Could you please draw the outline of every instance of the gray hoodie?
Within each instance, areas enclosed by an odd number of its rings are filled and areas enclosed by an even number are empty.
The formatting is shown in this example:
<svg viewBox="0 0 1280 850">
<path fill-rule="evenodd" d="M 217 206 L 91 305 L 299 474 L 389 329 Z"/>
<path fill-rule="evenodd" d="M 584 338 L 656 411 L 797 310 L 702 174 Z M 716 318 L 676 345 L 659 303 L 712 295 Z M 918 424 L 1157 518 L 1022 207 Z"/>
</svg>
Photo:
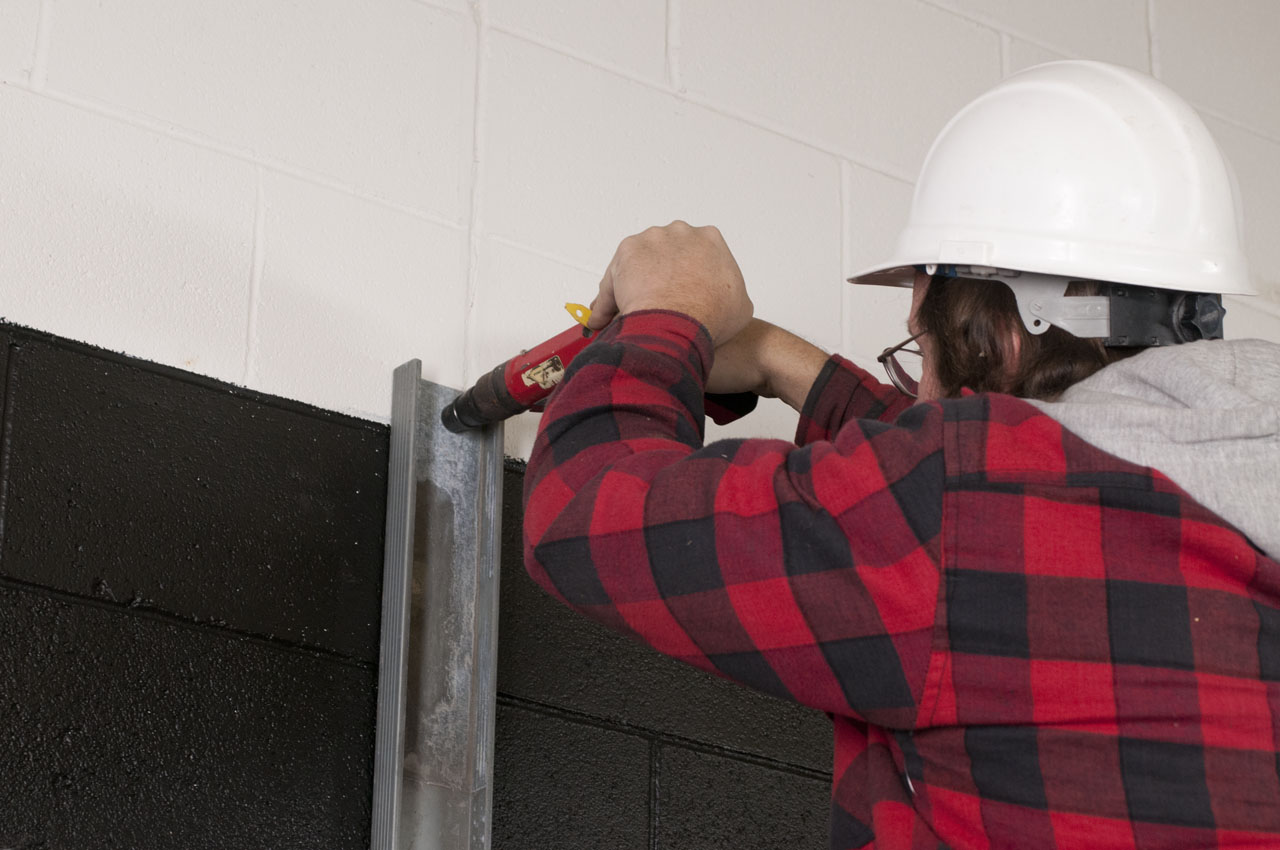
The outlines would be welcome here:
<svg viewBox="0 0 1280 850">
<path fill-rule="evenodd" d="M 1087 442 L 1123 459 L 1161 471 L 1201 503 L 1237 527 L 1270 557 L 1280 559 L 1280 345 L 1260 340 L 1207 341 L 1149 350 L 1110 366 L 1070 388 L 1057 402 L 1031 402 Z"/>
</svg>

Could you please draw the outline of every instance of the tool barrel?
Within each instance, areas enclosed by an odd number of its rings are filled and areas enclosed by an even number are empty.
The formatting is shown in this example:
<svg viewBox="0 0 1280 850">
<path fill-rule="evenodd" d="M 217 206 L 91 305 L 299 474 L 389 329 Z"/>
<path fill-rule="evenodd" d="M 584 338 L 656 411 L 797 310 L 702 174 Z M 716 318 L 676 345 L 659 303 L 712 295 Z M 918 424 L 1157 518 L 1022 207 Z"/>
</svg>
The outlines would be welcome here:
<svg viewBox="0 0 1280 850">
<path fill-rule="evenodd" d="M 462 433 L 502 421 L 528 409 L 527 405 L 515 400 L 506 387 L 503 373 L 508 363 L 504 362 L 485 375 L 443 409 L 441 416 L 442 424 L 451 432 Z"/>
</svg>

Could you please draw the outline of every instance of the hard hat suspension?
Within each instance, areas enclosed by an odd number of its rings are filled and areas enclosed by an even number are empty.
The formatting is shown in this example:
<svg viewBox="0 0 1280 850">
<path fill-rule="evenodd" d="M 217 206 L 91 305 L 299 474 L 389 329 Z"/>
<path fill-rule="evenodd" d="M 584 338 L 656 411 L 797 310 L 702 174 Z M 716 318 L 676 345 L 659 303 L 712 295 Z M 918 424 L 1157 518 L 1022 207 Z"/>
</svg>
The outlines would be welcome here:
<svg viewBox="0 0 1280 850">
<path fill-rule="evenodd" d="M 1218 294 L 1195 293 L 1091 280 L 1102 290 L 1097 296 L 1067 296 L 1066 291 L 1075 278 L 982 266 L 938 265 L 930 264 L 923 267 L 927 274 L 944 278 L 960 277 L 1002 282 L 1013 292 L 1023 324 L 1031 335 L 1040 335 L 1054 325 L 1077 337 L 1104 339 L 1104 346 L 1117 348 L 1166 346 L 1204 339 L 1222 339 L 1225 310 Z"/>
<path fill-rule="evenodd" d="M 1130 347 L 1167 346 L 1204 339 L 1221 339 L 1223 335 L 1223 318 L 1225 314 L 1220 295 L 1171 291 L 1125 285 L 1111 285 L 1109 293 L 1111 331 L 1103 343 L 1108 347 Z"/>
</svg>

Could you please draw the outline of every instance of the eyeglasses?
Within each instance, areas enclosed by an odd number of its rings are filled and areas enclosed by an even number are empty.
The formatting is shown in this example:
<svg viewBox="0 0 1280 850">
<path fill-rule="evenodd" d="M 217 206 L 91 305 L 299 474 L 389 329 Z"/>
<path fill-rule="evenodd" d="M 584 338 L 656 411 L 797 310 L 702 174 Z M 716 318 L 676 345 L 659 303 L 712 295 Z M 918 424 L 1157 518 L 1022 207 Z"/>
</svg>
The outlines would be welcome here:
<svg viewBox="0 0 1280 850">
<path fill-rule="evenodd" d="M 923 371 L 923 362 L 921 350 L 906 347 L 923 335 L 922 331 L 894 346 L 887 348 L 876 358 L 884 367 L 892 383 L 899 391 L 912 398 L 918 397 L 919 381 Z"/>
</svg>

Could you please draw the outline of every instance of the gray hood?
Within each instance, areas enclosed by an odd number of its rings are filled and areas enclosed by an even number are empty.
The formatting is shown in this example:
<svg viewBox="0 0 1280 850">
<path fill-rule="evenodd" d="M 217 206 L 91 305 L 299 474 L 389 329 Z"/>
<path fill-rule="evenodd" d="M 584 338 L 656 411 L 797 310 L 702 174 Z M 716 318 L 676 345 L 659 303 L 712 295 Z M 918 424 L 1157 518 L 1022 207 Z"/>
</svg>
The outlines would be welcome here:
<svg viewBox="0 0 1280 850">
<path fill-rule="evenodd" d="M 1237 527 L 1270 557 L 1280 559 L 1280 345 L 1260 340 L 1232 340 L 1195 343 L 1151 349 L 1110 366 L 1070 388 L 1057 402 L 1031 402 L 1089 443 L 1123 459 L 1161 471 L 1201 503 Z"/>
</svg>

